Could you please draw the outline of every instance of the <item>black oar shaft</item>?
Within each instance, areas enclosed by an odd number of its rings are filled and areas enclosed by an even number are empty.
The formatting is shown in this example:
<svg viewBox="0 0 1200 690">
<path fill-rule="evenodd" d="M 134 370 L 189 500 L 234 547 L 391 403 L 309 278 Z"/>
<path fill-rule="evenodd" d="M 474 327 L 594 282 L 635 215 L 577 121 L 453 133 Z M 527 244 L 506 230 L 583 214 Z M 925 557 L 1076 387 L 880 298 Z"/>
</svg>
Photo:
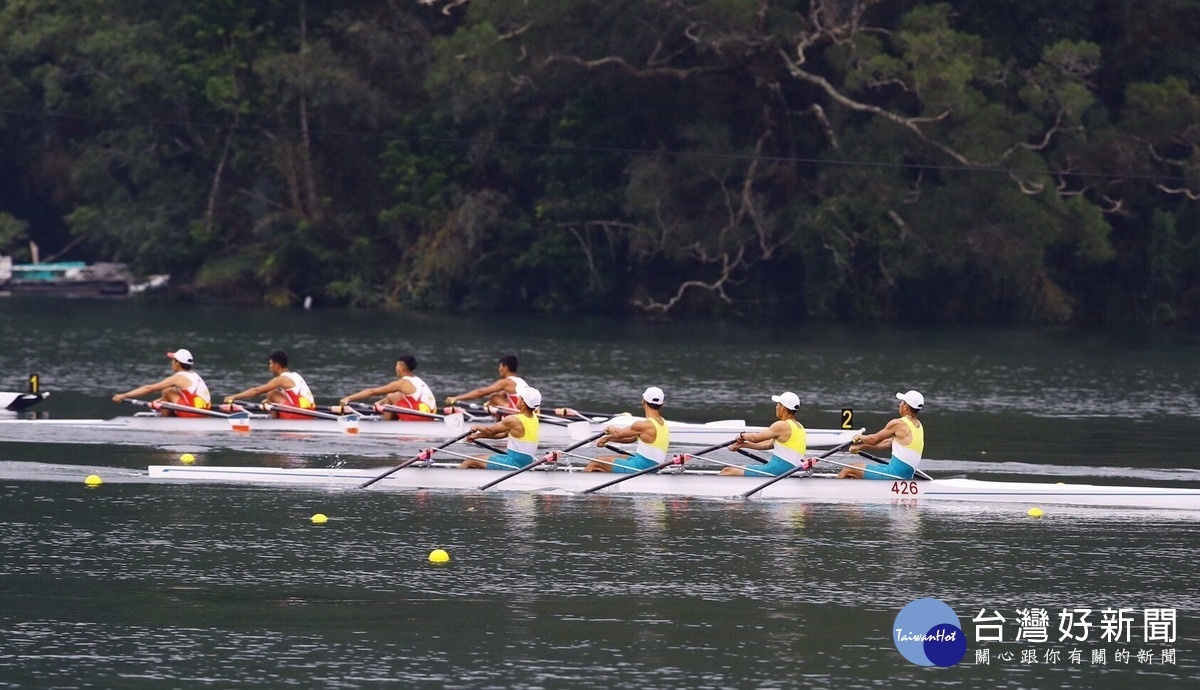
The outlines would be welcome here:
<svg viewBox="0 0 1200 690">
<path fill-rule="evenodd" d="M 484 449 L 497 454 L 506 454 L 506 451 L 499 448 L 483 442 L 478 439 L 474 439 L 470 442 L 479 446 Z"/>
<path fill-rule="evenodd" d="M 744 456 L 752 459 L 760 463 L 766 464 L 770 460 L 765 459 L 758 455 L 749 452 L 743 449 L 739 449 L 735 452 Z"/>
</svg>

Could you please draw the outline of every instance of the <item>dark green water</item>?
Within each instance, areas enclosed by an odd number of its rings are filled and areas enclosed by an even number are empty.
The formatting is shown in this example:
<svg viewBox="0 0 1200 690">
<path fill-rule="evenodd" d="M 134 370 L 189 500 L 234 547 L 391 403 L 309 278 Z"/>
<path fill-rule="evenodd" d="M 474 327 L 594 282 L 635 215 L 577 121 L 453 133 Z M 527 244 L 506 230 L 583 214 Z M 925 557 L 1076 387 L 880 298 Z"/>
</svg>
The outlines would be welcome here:
<svg viewBox="0 0 1200 690">
<path fill-rule="evenodd" d="M 590 496 L 366 492 L 156 484 L 144 479 L 145 466 L 172 461 L 185 449 L 214 464 L 374 465 L 412 452 L 363 439 L 154 440 L 62 433 L 0 442 L 0 687 L 507 687 L 670 688 L 831 687 L 1122 687 L 1195 685 L 1200 677 L 1200 529 L 1191 513 L 1055 509 L 1034 521 L 1019 506 L 846 506 Z M 790 388 L 805 402 L 800 418 L 809 426 L 835 426 L 843 406 L 874 430 L 894 412 L 892 393 L 915 386 L 926 394 L 930 472 L 984 477 L 1049 476 L 1051 480 L 1197 485 L 1197 340 L 1192 334 L 1080 334 L 1038 331 L 860 330 L 810 325 L 789 329 L 730 322 L 649 323 L 592 319 L 482 318 L 0 300 L 0 388 L 16 388 L 34 370 L 53 393 L 41 411 L 52 418 L 109 417 L 130 411 L 106 400 L 114 392 L 165 376 L 164 351 L 188 346 L 217 395 L 266 380 L 265 352 L 283 346 L 322 401 L 387 380 L 396 353 L 412 349 L 439 397 L 490 381 L 497 356 L 514 350 L 547 403 L 609 410 L 631 406 L 645 385 L 661 385 L 676 418 L 770 420 L 769 395 Z M 970 640 L 964 662 L 946 669 L 915 666 L 898 654 L 890 632 L 899 609 L 920 597 L 940 597 L 957 612 Z M 1066 608 L 1119 609 L 1174 608 L 1178 616 L 1176 641 L 1146 643 L 1138 626 L 1128 644 L 1102 641 L 1097 627 L 1086 642 L 1059 641 L 1058 612 Z M 1016 634 L 1016 609 L 1048 609 L 1049 643 L 975 642 L 972 618 L 985 608 L 1008 617 L 1007 640 Z M 85 489 L 80 478 L 93 470 L 107 479 L 99 489 Z M 427 563 L 433 547 L 452 553 L 448 567 Z M 331 516 L 323 527 L 308 520 L 317 511 Z"/>
</svg>

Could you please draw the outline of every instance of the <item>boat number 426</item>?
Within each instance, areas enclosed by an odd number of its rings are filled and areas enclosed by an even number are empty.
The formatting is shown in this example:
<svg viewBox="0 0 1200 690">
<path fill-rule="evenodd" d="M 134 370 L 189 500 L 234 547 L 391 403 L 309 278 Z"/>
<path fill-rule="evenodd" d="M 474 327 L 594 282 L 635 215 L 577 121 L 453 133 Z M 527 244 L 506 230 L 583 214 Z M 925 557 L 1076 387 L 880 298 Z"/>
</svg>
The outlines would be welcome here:
<svg viewBox="0 0 1200 690">
<path fill-rule="evenodd" d="M 914 481 L 897 481 L 892 484 L 891 492 L 895 494 L 904 495 L 914 495 L 918 494 L 918 484 Z"/>
</svg>

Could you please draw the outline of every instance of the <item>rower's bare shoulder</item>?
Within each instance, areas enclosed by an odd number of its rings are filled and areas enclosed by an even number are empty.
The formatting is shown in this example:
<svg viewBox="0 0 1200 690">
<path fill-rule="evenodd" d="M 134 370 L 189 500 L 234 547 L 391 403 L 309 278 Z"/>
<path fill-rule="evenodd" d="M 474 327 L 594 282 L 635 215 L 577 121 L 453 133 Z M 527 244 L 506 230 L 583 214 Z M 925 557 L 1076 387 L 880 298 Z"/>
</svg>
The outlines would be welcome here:
<svg viewBox="0 0 1200 690">
<path fill-rule="evenodd" d="M 790 434 L 791 426 L 786 420 L 778 420 L 773 423 L 768 428 L 777 435 L 784 433 Z"/>
</svg>

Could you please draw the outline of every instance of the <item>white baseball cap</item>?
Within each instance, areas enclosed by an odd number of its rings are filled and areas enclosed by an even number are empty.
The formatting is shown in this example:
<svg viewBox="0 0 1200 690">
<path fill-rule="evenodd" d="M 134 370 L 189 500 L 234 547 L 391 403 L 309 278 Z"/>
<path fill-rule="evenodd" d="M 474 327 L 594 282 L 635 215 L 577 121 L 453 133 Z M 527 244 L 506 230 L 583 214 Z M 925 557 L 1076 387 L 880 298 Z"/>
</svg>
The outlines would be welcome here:
<svg viewBox="0 0 1200 690">
<path fill-rule="evenodd" d="M 166 356 L 179 362 L 186 365 L 190 365 L 194 364 L 194 359 L 192 354 L 189 350 L 181 348 L 173 352 L 168 352 Z"/>
<path fill-rule="evenodd" d="M 789 391 L 778 395 L 772 396 L 771 399 L 793 412 L 797 411 L 800 405 L 800 401 L 798 397 L 795 393 Z"/>
<path fill-rule="evenodd" d="M 647 403 L 660 405 L 664 403 L 665 395 L 662 389 L 655 386 L 651 386 L 646 389 L 641 398 Z"/>
<path fill-rule="evenodd" d="M 522 399 L 530 408 L 536 408 L 540 406 L 542 401 L 541 393 L 536 389 L 527 385 L 523 385 L 516 388 L 516 395 Z"/>
<path fill-rule="evenodd" d="M 921 410 L 924 404 L 924 398 L 922 394 L 915 390 L 910 390 L 904 393 L 897 393 L 896 398 L 904 402 L 915 410 Z"/>
</svg>

